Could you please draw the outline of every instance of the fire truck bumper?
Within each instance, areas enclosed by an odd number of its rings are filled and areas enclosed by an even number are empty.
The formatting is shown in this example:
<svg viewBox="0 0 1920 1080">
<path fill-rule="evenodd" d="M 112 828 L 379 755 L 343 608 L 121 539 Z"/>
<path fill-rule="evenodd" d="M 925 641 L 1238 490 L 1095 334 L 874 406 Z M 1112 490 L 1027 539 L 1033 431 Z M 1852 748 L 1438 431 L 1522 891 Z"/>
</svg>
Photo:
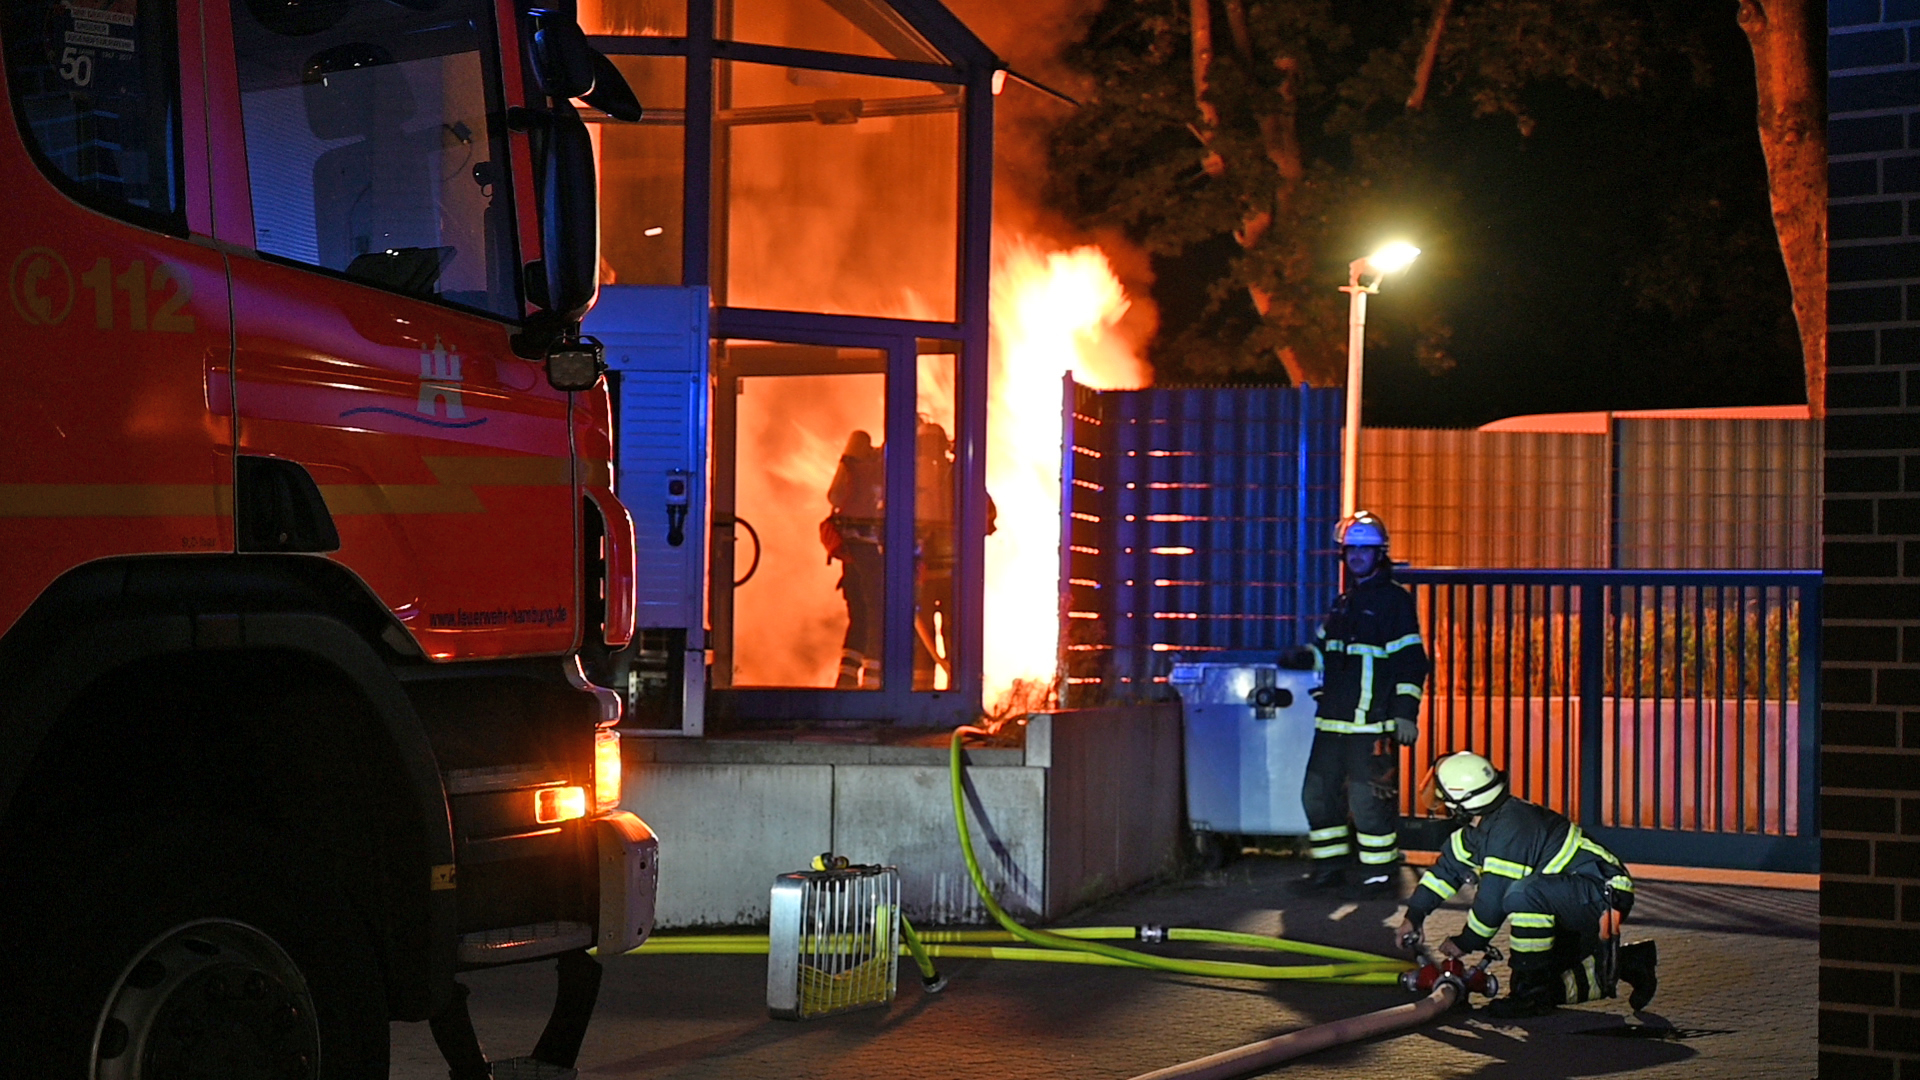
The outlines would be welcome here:
<svg viewBox="0 0 1920 1080">
<path fill-rule="evenodd" d="M 599 862 L 599 910 L 596 946 L 600 957 L 610 957 L 634 949 L 648 938 L 654 925 L 658 875 L 658 841 L 652 830 L 634 813 L 616 810 L 593 819 Z"/>
</svg>

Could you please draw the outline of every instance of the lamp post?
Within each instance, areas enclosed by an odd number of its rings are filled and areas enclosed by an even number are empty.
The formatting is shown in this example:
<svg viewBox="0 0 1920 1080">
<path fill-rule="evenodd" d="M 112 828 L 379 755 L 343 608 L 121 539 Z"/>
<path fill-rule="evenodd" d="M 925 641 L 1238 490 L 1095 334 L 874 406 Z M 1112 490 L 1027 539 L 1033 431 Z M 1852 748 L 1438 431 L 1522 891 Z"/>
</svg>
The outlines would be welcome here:
<svg viewBox="0 0 1920 1080">
<path fill-rule="evenodd" d="M 1357 510 L 1366 296 L 1377 293 L 1384 275 L 1406 269 L 1421 252 L 1406 242 L 1393 242 L 1368 256 L 1350 262 L 1350 283 L 1339 288 L 1350 295 L 1348 367 L 1342 469 L 1342 518 L 1351 515 Z"/>
</svg>

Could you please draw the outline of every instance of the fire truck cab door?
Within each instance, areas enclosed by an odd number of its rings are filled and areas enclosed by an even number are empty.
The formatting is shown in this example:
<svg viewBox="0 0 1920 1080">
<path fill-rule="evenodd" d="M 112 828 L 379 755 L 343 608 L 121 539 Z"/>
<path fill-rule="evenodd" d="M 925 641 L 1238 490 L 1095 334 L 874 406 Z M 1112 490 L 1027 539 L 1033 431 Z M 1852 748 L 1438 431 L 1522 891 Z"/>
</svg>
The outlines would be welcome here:
<svg viewBox="0 0 1920 1080">
<path fill-rule="evenodd" d="M 523 137 L 508 134 L 495 5 L 487 0 L 443 0 L 427 9 L 375 0 L 323 4 L 231 3 L 235 67 L 226 84 L 237 99 L 237 121 L 216 134 L 216 161 L 247 174 L 251 222 L 243 243 L 259 255 L 232 259 L 239 454 L 289 459 L 312 474 L 339 531 L 338 558 L 369 584 L 433 657 L 501 656 L 564 652 L 573 645 L 579 620 L 575 570 L 577 504 L 566 394 L 549 388 L 539 364 L 514 355 L 509 342 L 522 315 L 517 198 L 531 202 L 513 176 L 528 176 Z"/>
<path fill-rule="evenodd" d="M 10 303 L 0 303 L 0 368 L 9 383 L 0 415 L 0 625 L 4 630 L 64 570 L 111 556 L 217 552 L 232 543 L 226 505 L 231 473 L 227 387 L 229 330 L 224 258 L 210 242 L 205 145 L 193 139 L 199 108 L 197 23 L 170 4 L 110 2 L 71 6 L 52 0 L 19 0 L 0 11 L 12 119 L 0 124 L 0 184 L 9 206 L 0 217 L 0 267 L 7 268 Z"/>
</svg>

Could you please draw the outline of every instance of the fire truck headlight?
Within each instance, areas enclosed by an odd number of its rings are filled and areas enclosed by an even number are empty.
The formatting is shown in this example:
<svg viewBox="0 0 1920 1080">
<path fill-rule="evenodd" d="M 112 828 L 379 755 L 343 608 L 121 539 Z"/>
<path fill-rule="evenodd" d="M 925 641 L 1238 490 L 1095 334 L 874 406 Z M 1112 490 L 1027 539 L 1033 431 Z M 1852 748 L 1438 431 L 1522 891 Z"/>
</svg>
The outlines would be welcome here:
<svg viewBox="0 0 1920 1080">
<path fill-rule="evenodd" d="M 595 732 L 594 807 L 597 813 L 611 812 L 619 807 L 622 793 L 622 762 L 619 732 L 610 728 L 601 728 Z"/>
<path fill-rule="evenodd" d="M 587 794 L 585 788 L 580 786 L 567 786 L 537 789 L 534 793 L 534 817 L 538 824 L 551 824 L 585 817 L 587 813 Z"/>
</svg>

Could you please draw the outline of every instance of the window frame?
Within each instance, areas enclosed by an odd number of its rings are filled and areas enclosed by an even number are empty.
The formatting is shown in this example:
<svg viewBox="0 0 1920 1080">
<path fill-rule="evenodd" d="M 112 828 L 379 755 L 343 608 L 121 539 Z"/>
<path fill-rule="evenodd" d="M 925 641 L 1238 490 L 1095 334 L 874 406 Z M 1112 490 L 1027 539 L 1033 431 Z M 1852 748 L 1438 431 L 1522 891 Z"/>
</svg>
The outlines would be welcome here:
<svg viewBox="0 0 1920 1080">
<path fill-rule="evenodd" d="M 6 70 L 7 99 L 24 150 L 44 177 L 57 189 L 81 206 L 142 228 L 182 238 L 189 236 L 187 164 L 185 158 L 183 68 L 187 59 L 182 55 L 188 35 L 182 33 L 180 22 L 185 5 L 168 4 L 158 0 L 141 0 L 142 5 L 161 9 L 160 18 L 147 20 L 164 26 L 165 42 L 156 51 L 170 59 L 160 77 L 171 109 L 169 160 L 170 184 L 176 204 L 172 210 L 157 210 L 103 194 L 72 178 L 51 158 L 32 129 L 22 98 L 22 87 L 15 63 L 15 52 L 31 47 L 21 41 L 22 22 L 28 15 L 20 8 L 12 8 L 0 21 L 0 56 Z M 33 11 L 46 18 L 58 0 L 32 4 Z"/>
<path fill-rule="evenodd" d="M 506 248 L 503 257 L 511 271 L 512 295 L 504 299 L 507 311 L 471 306 L 438 293 L 425 295 L 404 290 L 319 263 L 262 250 L 258 245 L 258 224 L 255 220 L 251 254 L 261 260 L 468 315 L 520 328 L 528 320 L 527 260 L 525 255 L 522 219 L 526 211 L 516 179 L 518 141 L 507 119 L 514 105 L 509 99 L 499 8 L 490 0 L 471 0 L 476 14 L 476 39 L 488 132 L 482 133 L 490 143 L 497 141 L 501 166 L 493 198 L 511 219 L 498 238 Z M 237 109 L 235 130 L 242 156 L 246 156 L 245 86 L 236 81 L 234 98 Z M 251 211 L 255 191 L 250 156 L 246 198 Z M 234 44 L 236 76 L 241 66 L 237 33 Z"/>
</svg>

